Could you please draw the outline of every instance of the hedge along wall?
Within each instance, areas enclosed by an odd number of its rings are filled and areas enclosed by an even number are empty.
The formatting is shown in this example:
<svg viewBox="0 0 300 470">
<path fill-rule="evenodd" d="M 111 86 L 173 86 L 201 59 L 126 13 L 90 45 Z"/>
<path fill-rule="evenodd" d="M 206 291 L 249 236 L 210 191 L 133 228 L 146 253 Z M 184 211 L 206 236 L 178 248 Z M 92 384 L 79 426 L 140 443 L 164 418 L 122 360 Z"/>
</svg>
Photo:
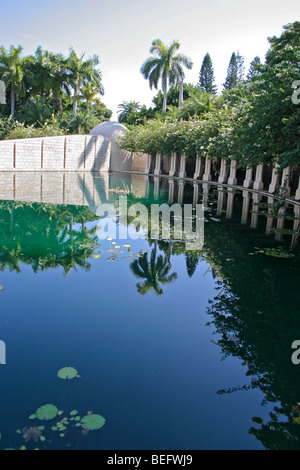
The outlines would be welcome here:
<svg viewBox="0 0 300 470">
<path fill-rule="evenodd" d="M 61 136 L 38 138 L 7 140 L 0 141 L 0 171 L 109 171 L 110 161 L 110 142 L 102 136 L 88 135 L 71 135 L 69 136 Z"/>
</svg>

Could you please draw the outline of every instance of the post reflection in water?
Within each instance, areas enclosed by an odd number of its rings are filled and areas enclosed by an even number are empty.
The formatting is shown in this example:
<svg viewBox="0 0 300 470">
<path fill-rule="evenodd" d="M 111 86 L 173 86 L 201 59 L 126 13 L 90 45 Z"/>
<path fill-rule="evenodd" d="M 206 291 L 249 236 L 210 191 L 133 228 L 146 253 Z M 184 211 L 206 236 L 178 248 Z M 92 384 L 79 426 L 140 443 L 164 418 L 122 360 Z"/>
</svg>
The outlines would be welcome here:
<svg viewBox="0 0 300 470">
<path fill-rule="evenodd" d="M 299 295 L 300 260 L 299 253 L 300 206 L 244 189 L 240 192 L 220 185 L 190 183 L 186 181 L 140 175 L 122 176 L 105 174 L 96 176 L 78 173 L 48 174 L 1 174 L 0 207 L 1 230 L 0 237 L 0 269 L 20 273 L 24 264 L 30 265 L 35 273 L 61 267 L 65 274 L 81 269 L 92 272 L 95 260 L 99 263 L 129 259 L 127 269 L 134 279 L 137 297 L 145 296 L 149 299 L 151 295 L 162 298 L 174 285 L 183 290 L 182 279 L 186 273 L 189 281 L 201 291 L 202 276 L 196 277 L 200 265 L 205 263 L 213 276 L 214 296 L 208 299 L 208 326 L 212 327 L 215 334 L 213 342 L 222 356 L 238 358 L 246 369 L 247 383 L 215 391 L 220 396 L 259 389 L 264 395 L 264 402 L 271 410 L 269 417 L 253 416 L 250 432 L 266 449 L 300 448 L 300 407 L 300 381 L 298 369 L 291 362 L 291 344 L 300 335 Z M 106 255 L 96 234 L 98 218 L 96 214 L 98 205 L 109 202 L 114 204 L 120 194 L 130 195 L 129 204 L 141 201 L 145 204 L 160 203 L 205 204 L 205 243 L 202 250 L 187 251 L 184 241 L 145 238 L 143 250 L 135 253 L 114 246 Z M 182 296 L 186 297 L 187 317 L 190 293 L 182 290 Z M 179 259 L 184 259 L 185 273 L 180 268 Z M 219 416 L 211 417 L 217 427 Z"/>
</svg>

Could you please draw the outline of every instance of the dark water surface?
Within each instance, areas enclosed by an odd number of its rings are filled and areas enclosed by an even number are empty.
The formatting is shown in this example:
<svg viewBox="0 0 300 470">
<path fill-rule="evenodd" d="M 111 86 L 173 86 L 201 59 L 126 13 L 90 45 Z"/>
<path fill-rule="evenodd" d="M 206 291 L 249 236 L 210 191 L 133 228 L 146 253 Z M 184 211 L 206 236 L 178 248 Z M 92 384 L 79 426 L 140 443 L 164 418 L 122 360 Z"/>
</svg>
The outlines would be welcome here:
<svg viewBox="0 0 300 470">
<path fill-rule="evenodd" d="M 0 284 L 5 288 L 0 293 L 0 339 L 6 344 L 6 365 L 0 365 L 0 448 L 79 449 L 170 449 L 300 449 L 300 406 L 300 365 L 293 365 L 291 344 L 300 338 L 300 304 L 299 209 L 283 202 L 259 198 L 250 192 L 234 193 L 216 186 L 184 184 L 136 176 L 76 176 L 70 187 L 70 175 L 55 175 L 49 182 L 42 174 L 38 188 L 33 176 L 7 194 L 7 200 L 0 201 Z M 134 240 L 99 240 L 96 233 L 99 220 L 96 208 L 101 203 L 115 203 L 120 194 L 128 196 L 128 204 L 139 202 L 146 204 L 157 202 L 205 203 L 205 243 L 202 250 L 189 251 L 184 241 L 140 239 Z M 88 432 L 82 428 L 80 419 L 88 413 L 101 415 L 107 420 L 101 429 Z M 49 403 L 64 412 L 48 420 L 41 420 L 34 416 L 38 408 Z M 61 380 L 56 373 L 65 366 L 76 368 L 79 376 L 69 380 Z M 27 427 L 35 436 L 40 425 L 43 441 L 25 441 Z"/>
</svg>

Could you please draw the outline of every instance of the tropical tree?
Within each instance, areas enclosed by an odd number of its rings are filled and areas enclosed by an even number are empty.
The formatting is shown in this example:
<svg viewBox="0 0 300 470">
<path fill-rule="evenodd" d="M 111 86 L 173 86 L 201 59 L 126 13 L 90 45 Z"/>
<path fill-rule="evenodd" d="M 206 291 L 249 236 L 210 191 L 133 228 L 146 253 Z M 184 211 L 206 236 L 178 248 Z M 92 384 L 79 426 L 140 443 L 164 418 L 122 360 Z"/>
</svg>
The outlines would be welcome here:
<svg viewBox="0 0 300 470">
<path fill-rule="evenodd" d="M 215 82 L 214 71 L 211 58 L 209 53 L 207 53 L 204 58 L 202 64 L 199 76 L 199 85 L 201 90 L 212 94 L 216 94 L 217 92 L 217 87 L 214 82 Z"/>
<path fill-rule="evenodd" d="M 166 113 L 168 85 L 179 85 L 180 91 L 179 106 L 182 102 L 183 82 L 185 74 L 183 68 L 191 69 L 193 65 L 191 60 L 186 56 L 177 52 L 180 46 L 179 41 L 172 41 L 170 45 L 168 46 L 159 39 L 155 39 L 152 43 L 150 50 L 151 56 L 144 62 L 140 70 L 145 79 L 149 79 L 149 83 L 151 90 L 153 86 L 157 89 L 159 80 L 161 80 L 162 91 L 164 96 L 163 103 L 163 114 Z"/>
<path fill-rule="evenodd" d="M 171 268 L 171 264 L 168 256 L 159 255 L 156 259 L 157 247 L 156 241 L 151 253 L 150 261 L 148 261 L 147 253 L 144 253 L 138 260 L 134 260 L 130 265 L 131 272 L 139 279 L 144 279 L 144 281 L 137 284 L 137 289 L 140 294 L 144 295 L 152 289 L 157 296 L 161 296 L 164 292 L 160 285 L 165 285 L 174 282 L 177 278 L 177 273 L 169 274 Z"/>
<path fill-rule="evenodd" d="M 36 99 L 32 98 L 28 99 L 25 104 L 21 108 L 22 117 L 26 124 L 40 125 L 44 123 L 50 118 L 52 110 L 49 103 L 45 97 L 37 97 Z"/>
<path fill-rule="evenodd" d="M 102 88 L 89 82 L 88 82 L 82 87 L 81 91 L 81 95 L 80 98 L 82 98 L 86 101 L 87 105 L 87 109 L 89 110 L 93 102 L 95 102 L 96 96 L 102 92 Z"/>
<path fill-rule="evenodd" d="M 87 84 L 87 82 L 91 82 L 91 84 L 99 89 L 99 92 L 102 96 L 104 93 L 104 89 L 102 83 L 102 76 L 101 71 L 97 68 L 99 64 L 99 58 L 96 54 L 91 58 L 84 60 L 85 53 L 78 56 L 73 48 L 71 48 L 69 56 L 67 60 L 67 68 L 69 72 L 69 81 L 72 87 L 74 92 L 73 101 L 73 113 L 76 117 L 77 109 L 77 104 L 80 97 L 80 91 L 82 86 Z"/>
<path fill-rule="evenodd" d="M 3 47 L 0 48 L 0 77 L 6 85 L 6 87 L 10 89 L 11 107 L 11 116 L 14 117 L 15 109 L 16 93 L 22 93 L 24 90 L 24 82 L 23 84 L 24 70 L 23 66 L 24 64 L 24 60 L 21 55 L 23 49 L 20 45 L 17 47 L 11 46 L 8 51 Z"/>
<path fill-rule="evenodd" d="M 131 113 L 138 111 L 142 108 L 139 102 L 133 101 L 123 101 L 122 103 L 118 105 L 118 122 L 121 123 L 126 123 L 128 122 L 128 118 Z"/>
</svg>

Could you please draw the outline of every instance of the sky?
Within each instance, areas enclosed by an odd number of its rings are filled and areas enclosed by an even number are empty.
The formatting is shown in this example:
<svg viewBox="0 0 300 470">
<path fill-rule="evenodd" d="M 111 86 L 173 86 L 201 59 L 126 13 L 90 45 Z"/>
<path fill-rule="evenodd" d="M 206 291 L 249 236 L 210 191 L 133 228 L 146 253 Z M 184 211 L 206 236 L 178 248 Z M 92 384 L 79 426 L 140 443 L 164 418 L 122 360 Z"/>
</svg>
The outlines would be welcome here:
<svg viewBox="0 0 300 470">
<path fill-rule="evenodd" d="M 269 46 L 267 38 L 282 33 L 282 26 L 300 19 L 300 0 L 294 0 L 204 0 L 106 0 L 53 0 L 45 2 L 38 0 L 0 0 L 0 44 L 7 48 L 11 45 L 23 45 L 24 55 L 33 54 L 39 45 L 46 49 L 67 55 L 72 45 L 78 54 L 84 52 L 87 57 L 97 54 L 100 59 L 105 94 L 102 100 L 113 113 L 112 119 L 117 120 L 118 105 L 124 101 L 137 101 L 150 107 L 153 96 L 158 92 L 154 89 L 150 90 L 148 81 L 144 79 L 140 72 L 141 65 L 150 55 L 149 51 L 152 41 L 157 38 L 168 44 L 173 40 L 177 40 L 181 43 L 180 51 L 193 61 L 193 69 L 186 72 L 186 82 L 196 85 L 204 55 L 209 52 L 212 59 L 217 84 L 220 92 L 225 79 L 232 51 L 239 52 L 245 59 L 246 72 L 255 55 L 263 61 Z"/>
</svg>

